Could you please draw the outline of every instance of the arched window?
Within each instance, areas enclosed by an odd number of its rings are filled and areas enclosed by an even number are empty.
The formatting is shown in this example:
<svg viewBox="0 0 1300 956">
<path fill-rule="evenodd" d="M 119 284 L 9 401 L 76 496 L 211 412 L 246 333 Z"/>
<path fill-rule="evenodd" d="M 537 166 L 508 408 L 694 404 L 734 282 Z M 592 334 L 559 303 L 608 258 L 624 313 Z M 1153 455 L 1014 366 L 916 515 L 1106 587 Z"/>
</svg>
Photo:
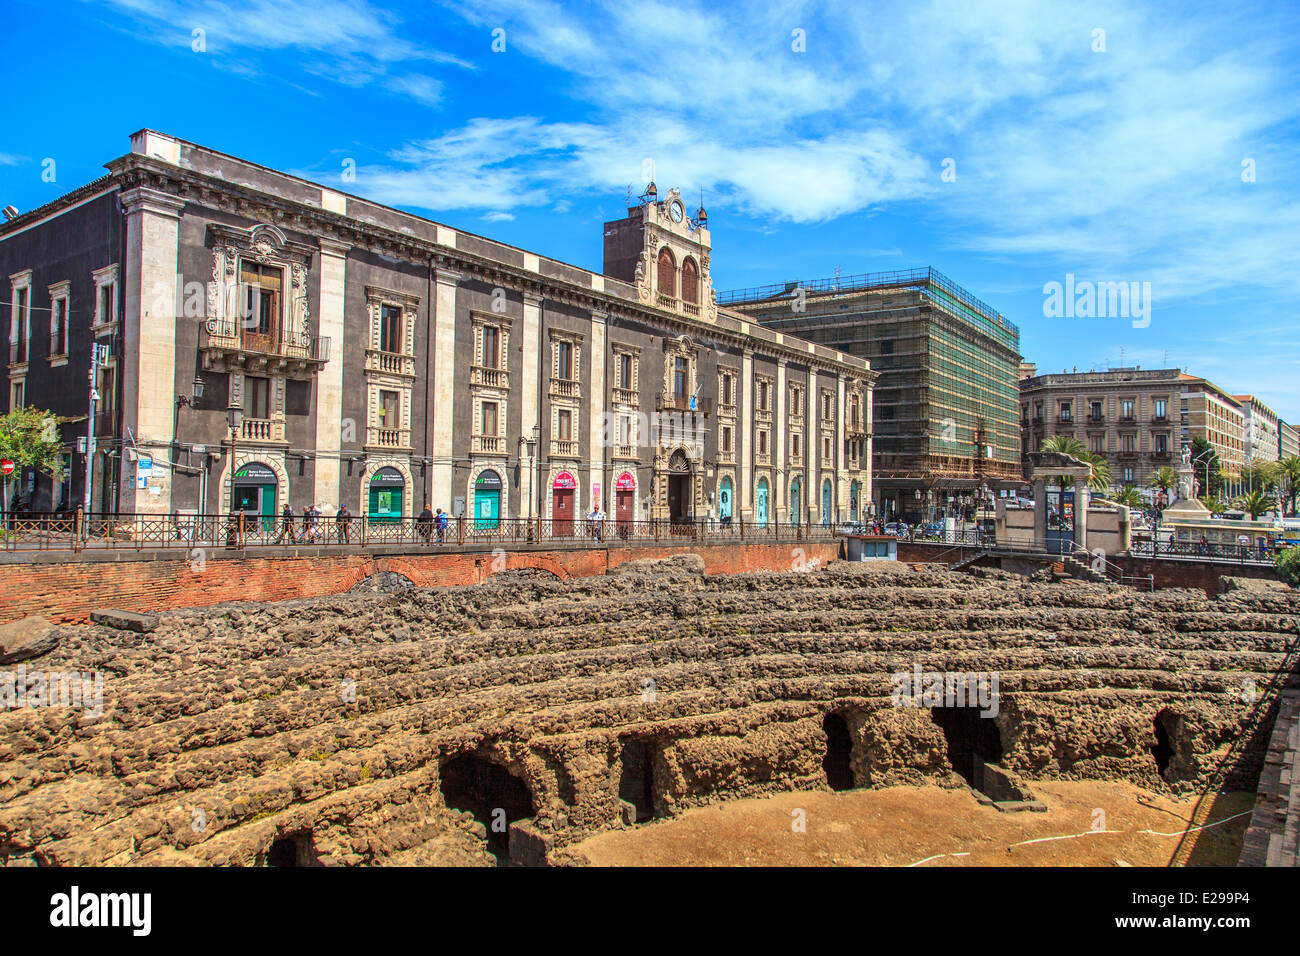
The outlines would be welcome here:
<svg viewBox="0 0 1300 956">
<path fill-rule="evenodd" d="M 699 298 L 699 281 L 698 268 L 693 258 L 688 257 L 684 261 L 682 267 L 682 283 L 681 298 L 685 303 L 698 304 Z"/>
<path fill-rule="evenodd" d="M 660 294 L 675 298 L 676 267 L 674 258 L 670 250 L 666 247 L 661 250 L 658 259 L 658 290 Z"/>
</svg>

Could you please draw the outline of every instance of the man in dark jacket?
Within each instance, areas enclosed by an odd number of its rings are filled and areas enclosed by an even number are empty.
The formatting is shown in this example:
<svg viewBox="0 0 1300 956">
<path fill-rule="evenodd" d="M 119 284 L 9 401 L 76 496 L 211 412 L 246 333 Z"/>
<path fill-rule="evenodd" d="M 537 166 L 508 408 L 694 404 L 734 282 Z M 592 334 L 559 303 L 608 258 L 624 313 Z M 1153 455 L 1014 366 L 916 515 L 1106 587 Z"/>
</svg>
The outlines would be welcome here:
<svg viewBox="0 0 1300 956">
<path fill-rule="evenodd" d="M 345 544 L 350 543 L 350 524 L 352 517 L 345 503 L 341 504 L 336 515 L 336 523 L 341 541 Z"/>
<path fill-rule="evenodd" d="M 417 520 L 417 526 L 420 537 L 426 545 L 430 543 L 430 539 L 433 527 L 434 516 L 432 511 L 428 502 L 425 502 L 423 509 Z"/>
</svg>

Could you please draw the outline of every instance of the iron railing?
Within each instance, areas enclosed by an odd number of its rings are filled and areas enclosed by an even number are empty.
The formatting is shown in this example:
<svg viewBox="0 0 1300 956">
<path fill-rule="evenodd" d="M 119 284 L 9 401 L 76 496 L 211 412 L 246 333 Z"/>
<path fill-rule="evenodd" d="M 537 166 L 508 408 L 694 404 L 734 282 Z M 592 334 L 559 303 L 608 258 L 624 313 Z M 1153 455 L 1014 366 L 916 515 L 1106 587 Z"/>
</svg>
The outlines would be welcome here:
<svg viewBox="0 0 1300 956">
<path fill-rule="evenodd" d="M 304 516 L 260 515 L 246 512 L 224 515 L 156 515 L 76 512 L 0 515 L 0 538 L 6 551 L 144 550 L 148 549 L 318 547 L 414 547 L 499 548 L 556 545 L 567 547 L 739 542 L 833 541 L 838 533 L 833 526 L 769 521 L 761 524 L 741 519 L 722 521 L 707 519 L 688 521 L 651 520 L 522 518 L 478 519 L 466 517 L 437 520 L 374 518 L 366 516 Z"/>
</svg>

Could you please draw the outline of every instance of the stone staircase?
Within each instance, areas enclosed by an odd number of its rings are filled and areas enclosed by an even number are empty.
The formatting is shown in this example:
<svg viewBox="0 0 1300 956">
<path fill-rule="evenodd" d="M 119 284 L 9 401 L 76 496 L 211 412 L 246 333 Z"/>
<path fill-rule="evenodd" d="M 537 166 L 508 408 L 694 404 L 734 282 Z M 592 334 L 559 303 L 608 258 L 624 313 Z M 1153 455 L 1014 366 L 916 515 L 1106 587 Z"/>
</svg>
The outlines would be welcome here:
<svg viewBox="0 0 1300 956">
<path fill-rule="evenodd" d="M 1091 564 L 1086 563 L 1071 555 L 1063 555 L 1062 560 L 1066 574 L 1077 579 L 1090 581 L 1096 583 L 1113 583 L 1112 579 L 1105 574 L 1094 569 Z"/>
</svg>

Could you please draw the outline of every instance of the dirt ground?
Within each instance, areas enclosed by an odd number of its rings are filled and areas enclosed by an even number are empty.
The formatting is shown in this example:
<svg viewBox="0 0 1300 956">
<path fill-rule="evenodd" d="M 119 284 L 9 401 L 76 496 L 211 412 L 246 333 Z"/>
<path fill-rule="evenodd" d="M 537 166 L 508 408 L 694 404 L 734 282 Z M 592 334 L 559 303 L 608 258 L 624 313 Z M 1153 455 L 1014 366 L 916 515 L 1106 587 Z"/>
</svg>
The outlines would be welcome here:
<svg viewBox="0 0 1300 956">
<path fill-rule="evenodd" d="M 926 787 L 899 787 L 841 792 L 805 791 L 723 803 L 687 811 L 679 817 L 595 836 L 573 847 L 597 866 L 987 866 L 1131 866 L 1235 865 L 1255 798 L 1249 793 L 1212 794 L 1199 800 L 1175 800 L 1122 782 L 1035 782 L 1030 786 L 1049 811 L 1007 813 L 978 804 L 969 791 Z"/>
</svg>

